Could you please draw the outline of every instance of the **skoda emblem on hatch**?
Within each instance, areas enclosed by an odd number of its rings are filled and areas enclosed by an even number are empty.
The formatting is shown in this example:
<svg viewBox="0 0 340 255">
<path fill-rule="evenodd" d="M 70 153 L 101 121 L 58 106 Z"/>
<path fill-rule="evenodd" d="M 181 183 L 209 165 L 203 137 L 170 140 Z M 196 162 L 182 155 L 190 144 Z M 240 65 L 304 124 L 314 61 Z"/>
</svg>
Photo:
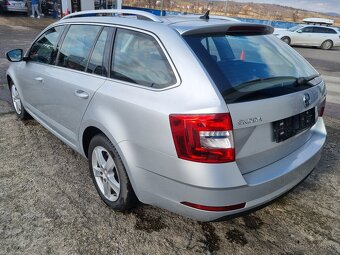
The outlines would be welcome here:
<svg viewBox="0 0 340 255">
<path fill-rule="evenodd" d="M 310 101 L 311 99 L 309 94 L 307 93 L 305 93 L 303 97 L 303 100 L 305 108 L 306 108 L 310 105 Z"/>
</svg>

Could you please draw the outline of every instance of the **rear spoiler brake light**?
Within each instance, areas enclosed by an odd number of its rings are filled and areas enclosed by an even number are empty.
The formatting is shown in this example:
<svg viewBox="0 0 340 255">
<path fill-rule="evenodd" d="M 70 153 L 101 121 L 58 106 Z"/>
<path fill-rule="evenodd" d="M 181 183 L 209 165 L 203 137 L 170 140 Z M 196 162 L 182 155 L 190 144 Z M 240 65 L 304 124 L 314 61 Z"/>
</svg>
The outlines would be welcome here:
<svg viewBox="0 0 340 255">
<path fill-rule="evenodd" d="M 226 22 L 225 23 L 217 25 L 207 26 L 196 28 L 182 32 L 182 36 L 199 35 L 215 34 L 232 35 L 264 35 L 271 34 L 274 32 L 274 28 L 270 26 L 261 24 L 244 23 Z"/>
<path fill-rule="evenodd" d="M 263 35 L 272 34 L 274 30 L 272 27 L 268 26 L 231 26 L 226 32 L 227 35 Z"/>
</svg>

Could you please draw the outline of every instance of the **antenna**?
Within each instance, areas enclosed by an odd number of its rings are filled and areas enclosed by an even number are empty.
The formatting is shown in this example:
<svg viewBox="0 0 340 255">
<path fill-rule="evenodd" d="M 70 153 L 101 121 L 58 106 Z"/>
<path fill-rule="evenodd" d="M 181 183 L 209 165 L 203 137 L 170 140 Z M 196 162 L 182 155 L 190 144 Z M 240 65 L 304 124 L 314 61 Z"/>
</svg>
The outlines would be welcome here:
<svg viewBox="0 0 340 255">
<path fill-rule="evenodd" d="M 200 16 L 200 19 L 204 19 L 208 20 L 209 18 L 209 16 L 210 10 L 207 10 L 205 14 L 202 16 Z"/>
</svg>

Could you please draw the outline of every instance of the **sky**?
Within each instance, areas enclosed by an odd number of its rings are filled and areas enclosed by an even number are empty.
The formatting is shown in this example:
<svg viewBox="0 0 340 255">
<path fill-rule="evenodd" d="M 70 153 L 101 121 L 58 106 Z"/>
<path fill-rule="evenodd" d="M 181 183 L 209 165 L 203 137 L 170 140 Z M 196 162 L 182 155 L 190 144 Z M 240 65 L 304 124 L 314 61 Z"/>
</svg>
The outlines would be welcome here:
<svg viewBox="0 0 340 255">
<path fill-rule="evenodd" d="M 340 14 L 340 0 L 235 0 L 233 1 L 240 2 L 244 2 L 265 3 L 278 4 L 280 5 L 289 6 L 302 9 L 320 12 L 335 12 Z"/>
</svg>

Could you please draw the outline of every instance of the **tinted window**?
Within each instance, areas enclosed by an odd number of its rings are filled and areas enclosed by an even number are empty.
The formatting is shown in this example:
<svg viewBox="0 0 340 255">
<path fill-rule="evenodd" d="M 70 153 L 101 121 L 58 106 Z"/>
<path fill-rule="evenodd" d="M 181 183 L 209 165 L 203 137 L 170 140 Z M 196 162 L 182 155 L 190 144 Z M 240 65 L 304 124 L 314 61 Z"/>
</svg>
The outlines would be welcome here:
<svg viewBox="0 0 340 255">
<path fill-rule="evenodd" d="M 196 54 L 208 72 L 222 94 L 228 102 L 252 100 L 257 96 L 264 97 L 269 97 L 278 96 L 283 94 L 296 92 L 297 88 L 294 87 L 296 78 L 312 76 L 316 73 L 312 66 L 299 55 L 294 52 L 290 47 L 278 41 L 276 37 L 272 35 L 265 36 L 261 35 L 247 36 L 231 36 L 218 34 L 216 35 L 198 35 L 185 37 L 185 39 Z M 261 94 L 254 93 L 261 90 Z M 248 94 L 252 99 L 247 98 Z M 214 49 L 213 51 L 208 49 Z"/>
<path fill-rule="evenodd" d="M 107 75 L 107 71 L 104 65 L 103 66 L 104 56 L 105 46 L 107 39 L 109 31 L 109 28 L 104 28 L 104 29 L 101 33 L 97 41 L 95 46 L 88 64 L 87 71 L 88 73 L 92 73 L 105 76 Z"/>
<path fill-rule="evenodd" d="M 118 29 L 116 36 L 112 61 L 111 76 L 113 78 L 118 79 L 145 86 L 156 88 L 163 88 L 172 85 L 176 83 L 176 78 L 168 61 L 157 41 L 152 36 L 130 30 Z"/>
<path fill-rule="evenodd" d="M 314 27 L 314 32 L 317 33 L 323 33 L 336 34 L 336 31 L 332 29 L 328 28 L 320 27 Z"/>
<path fill-rule="evenodd" d="M 304 33 L 312 33 L 313 31 L 313 27 L 306 27 L 300 30 Z"/>
<path fill-rule="evenodd" d="M 33 45 L 30 51 L 29 56 L 31 60 L 31 61 L 43 63 L 48 64 L 55 64 L 55 61 L 57 53 L 56 48 L 58 41 L 59 37 L 63 30 L 63 26 L 59 26 L 52 28 L 45 32 Z"/>
<path fill-rule="evenodd" d="M 66 67 L 72 69 L 83 71 L 85 70 L 90 52 L 92 48 L 96 38 L 101 28 L 100 26 L 84 25 L 72 25 L 67 33 L 60 50 L 58 61 L 58 66 Z"/>
</svg>

